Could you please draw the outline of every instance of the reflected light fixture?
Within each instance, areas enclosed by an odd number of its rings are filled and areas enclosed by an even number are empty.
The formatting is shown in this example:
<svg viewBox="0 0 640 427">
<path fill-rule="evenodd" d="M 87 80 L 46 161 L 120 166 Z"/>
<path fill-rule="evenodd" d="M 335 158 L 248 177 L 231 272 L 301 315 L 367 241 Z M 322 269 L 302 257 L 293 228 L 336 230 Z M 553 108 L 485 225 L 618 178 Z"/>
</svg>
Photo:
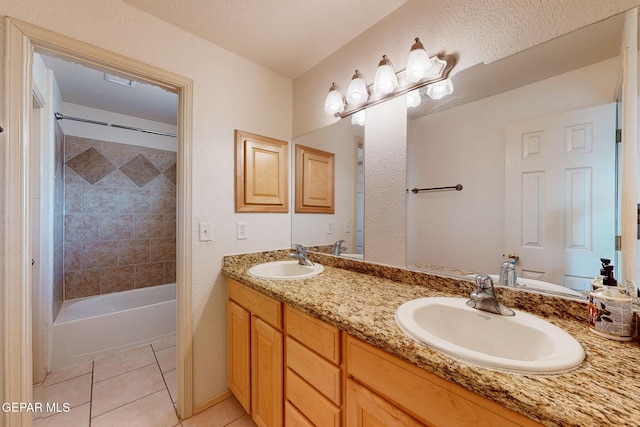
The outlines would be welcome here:
<svg viewBox="0 0 640 427">
<path fill-rule="evenodd" d="M 408 83 L 415 83 L 427 76 L 432 66 L 432 62 L 424 48 L 424 47 L 419 38 L 415 38 L 415 42 L 411 47 L 406 69 L 406 75 Z"/>
<path fill-rule="evenodd" d="M 407 108 L 410 108 L 419 106 L 421 102 L 421 95 L 418 88 L 407 93 Z"/>
<path fill-rule="evenodd" d="M 453 85 L 451 79 L 447 77 L 447 79 L 428 85 L 426 91 L 427 95 L 433 99 L 440 99 L 447 95 L 451 94 L 453 91 Z"/>
<path fill-rule="evenodd" d="M 331 86 L 328 94 L 325 100 L 324 110 L 327 114 L 332 115 L 338 114 L 344 111 L 344 104 L 343 95 L 341 90 L 339 86 L 334 82 Z"/>
<path fill-rule="evenodd" d="M 355 72 L 350 83 L 348 87 L 346 98 L 347 104 L 352 105 L 358 105 L 362 104 L 366 102 L 369 96 L 366 81 L 364 77 L 359 71 L 360 70 L 355 70 Z"/>
<path fill-rule="evenodd" d="M 383 55 L 382 59 L 379 63 L 374 80 L 374 94 L 388 94 L 393 92 L 398 86 L 398 80 L 391 62 L 386 55 Z"/>
<path fill-rule="evenodd" d="M 364 126 L 365 124 L 365 111 L 367 110 L 362 109 L 351 116 L 351 123 L 354 125 Z"/>
</svg>

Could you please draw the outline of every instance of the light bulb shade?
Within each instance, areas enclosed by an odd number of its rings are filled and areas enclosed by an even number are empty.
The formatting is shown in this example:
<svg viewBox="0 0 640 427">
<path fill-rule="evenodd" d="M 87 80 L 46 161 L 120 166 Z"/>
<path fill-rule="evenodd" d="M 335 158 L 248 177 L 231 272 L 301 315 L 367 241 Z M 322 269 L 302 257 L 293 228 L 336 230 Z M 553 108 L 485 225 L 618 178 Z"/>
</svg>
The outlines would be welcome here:
<svg viewBox="0 0 640 427">
<path fill-rule="evenodd" d="M 343 112 L 345 107 L 343 97 L 340 88 L 334 83 L 333 83 L 327 96 L 325 100 L 324 111 L 328 114 L 333 116 L 334 115 Z"/>
<path fill-rule="evenodd" d="M 393 92 L 398 86 L 398 81 L 393 66 L 385 54 L 382 58 L 377 69 L 374 84 L 374 93 L 379 94 L 388 94 Z"/>
<path fill-rule="evenodd" d="M 427 95 L 433 99 L 440 99 L 445 96 L 451 94 L 453 91 L 453 85 L 451 79 L 447 79 L 428 85 L 426 91 Z"/>
<path fill-rule="evenodd" d="M 349 105 L 359 105 L 367 101 L 369 95 L 366 82 L 364 76 L 357 70 L 356 70 L 348 87 L 346 99 Z"/>
<path fill-rule="evenodd" d="M 410 108 L 416 107 L 420 105 L 421 101 L 421 96 L 418 88 L 414 90 L 407 93 L 407 107 Z"/>
<path fill-rule="evenodd" d="M 351 116 L 351 123 L 354 125 L 364 126 L 365 122 L 365 111 L 364 109 L 359 111 Z"/>
<path fill-rule="evenodd" d="M 409 83 L 415 83 L 427 76 L 430 69 L 431 69 L 432 63 L 419 38 L 416 38 L 414 44 L 412 45 L 407 63 L 406 72 L 406 78 Z"/>
</svg>

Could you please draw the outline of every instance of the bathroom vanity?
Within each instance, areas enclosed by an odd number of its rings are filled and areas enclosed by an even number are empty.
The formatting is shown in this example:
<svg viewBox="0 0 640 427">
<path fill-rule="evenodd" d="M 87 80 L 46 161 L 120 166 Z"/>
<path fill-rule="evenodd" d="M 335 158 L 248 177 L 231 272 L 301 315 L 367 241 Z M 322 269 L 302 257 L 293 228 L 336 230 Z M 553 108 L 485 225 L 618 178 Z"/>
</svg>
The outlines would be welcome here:
<svg viewBox="0 0 640 427">
<path fill-rule="evenodd" d="M 413 272 L 364 262 L 314 254 L 314 261 L 325 265 L 325 271 L 316 277 L 302 280 L 273 280 L 257 279 L 246 274 L 250 267 L 263 262 L 285 258 L 288 251 L 273 252 L 226 257 L 223 271 L 228 278 L 229 291 L 228 314 L 229 387 L 258 425 L 275 426 L 283 425 L 308 426 L 371 425 L 370 421 L 389 426 L 440 425 L 519 425 L 524 426 L 547 425 L 631 425 L 640 419 L 640 397 L 635 393 L 640 372 L 640 349 L 637 342 L 625 343 L 612 342 L 595 336 L 587 331 L 585 304 L 562 300 L 555 306 L 555 298 L 508 290 L 500 295 L 504 303 L 521 311 L 531 305 L 531 311 L 569 332 L 581 343 L 587 354 L 585 361 L 574 371 L 560 375 L 520 375 L 486 369 L 461 362 L 414 341 L 403 333 L 395 323 L 394 312 L 405 301 L 424 296 L 466 296 L 475 287 L 471 282 Z"/>
</svg>

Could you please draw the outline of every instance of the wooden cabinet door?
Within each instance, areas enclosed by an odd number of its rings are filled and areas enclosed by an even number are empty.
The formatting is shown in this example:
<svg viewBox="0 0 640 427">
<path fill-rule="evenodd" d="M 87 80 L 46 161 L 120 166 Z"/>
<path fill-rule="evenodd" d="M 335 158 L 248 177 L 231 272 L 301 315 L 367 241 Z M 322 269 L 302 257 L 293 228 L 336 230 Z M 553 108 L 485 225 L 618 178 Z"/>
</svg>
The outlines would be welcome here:
<svg viewBox="0 0 640 427">
<path fill-rule="evenodd" d="M 250 375 L 251 366 L 250 361 L 250 333 L 251 317 L 249 312 L 233 302 L 228 300 L 227 305 L 227 327 L 228 349 L 228 387 L 232 391 L 246 411 L 250 414 L 251 410 Z"/>
<path fill-rule="evenodd" d="M 416 427 L 425 425 L 420 423 L 398 408 L 358 383 L 349 378 L 347 385 L 346 423 L 347 427 Z"/>
<path fill-rule="evenodd" d="M 254 315 L 251 320 L 251 379 L 252 411 L 253 419 L 259 427 L 274 427 L 283 426 L 283 334 Z"/>
</svg>

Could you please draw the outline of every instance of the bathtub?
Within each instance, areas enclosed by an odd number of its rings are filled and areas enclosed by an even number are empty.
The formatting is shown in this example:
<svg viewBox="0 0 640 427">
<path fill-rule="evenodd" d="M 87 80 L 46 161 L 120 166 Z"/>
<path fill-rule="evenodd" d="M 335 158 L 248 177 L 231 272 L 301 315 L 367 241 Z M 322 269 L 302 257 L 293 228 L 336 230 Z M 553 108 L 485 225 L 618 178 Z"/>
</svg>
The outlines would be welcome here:
<svg viewBox="0 0 640 427">
<path fill-rule="evenodd" d="M 51 371 L 96 359 L 122 350 L 153 342 L 176 333 L 176 284 L 166 284 L 157 286 L 64 301 L 52 328 L 52 338 Z"/>
</svg>

